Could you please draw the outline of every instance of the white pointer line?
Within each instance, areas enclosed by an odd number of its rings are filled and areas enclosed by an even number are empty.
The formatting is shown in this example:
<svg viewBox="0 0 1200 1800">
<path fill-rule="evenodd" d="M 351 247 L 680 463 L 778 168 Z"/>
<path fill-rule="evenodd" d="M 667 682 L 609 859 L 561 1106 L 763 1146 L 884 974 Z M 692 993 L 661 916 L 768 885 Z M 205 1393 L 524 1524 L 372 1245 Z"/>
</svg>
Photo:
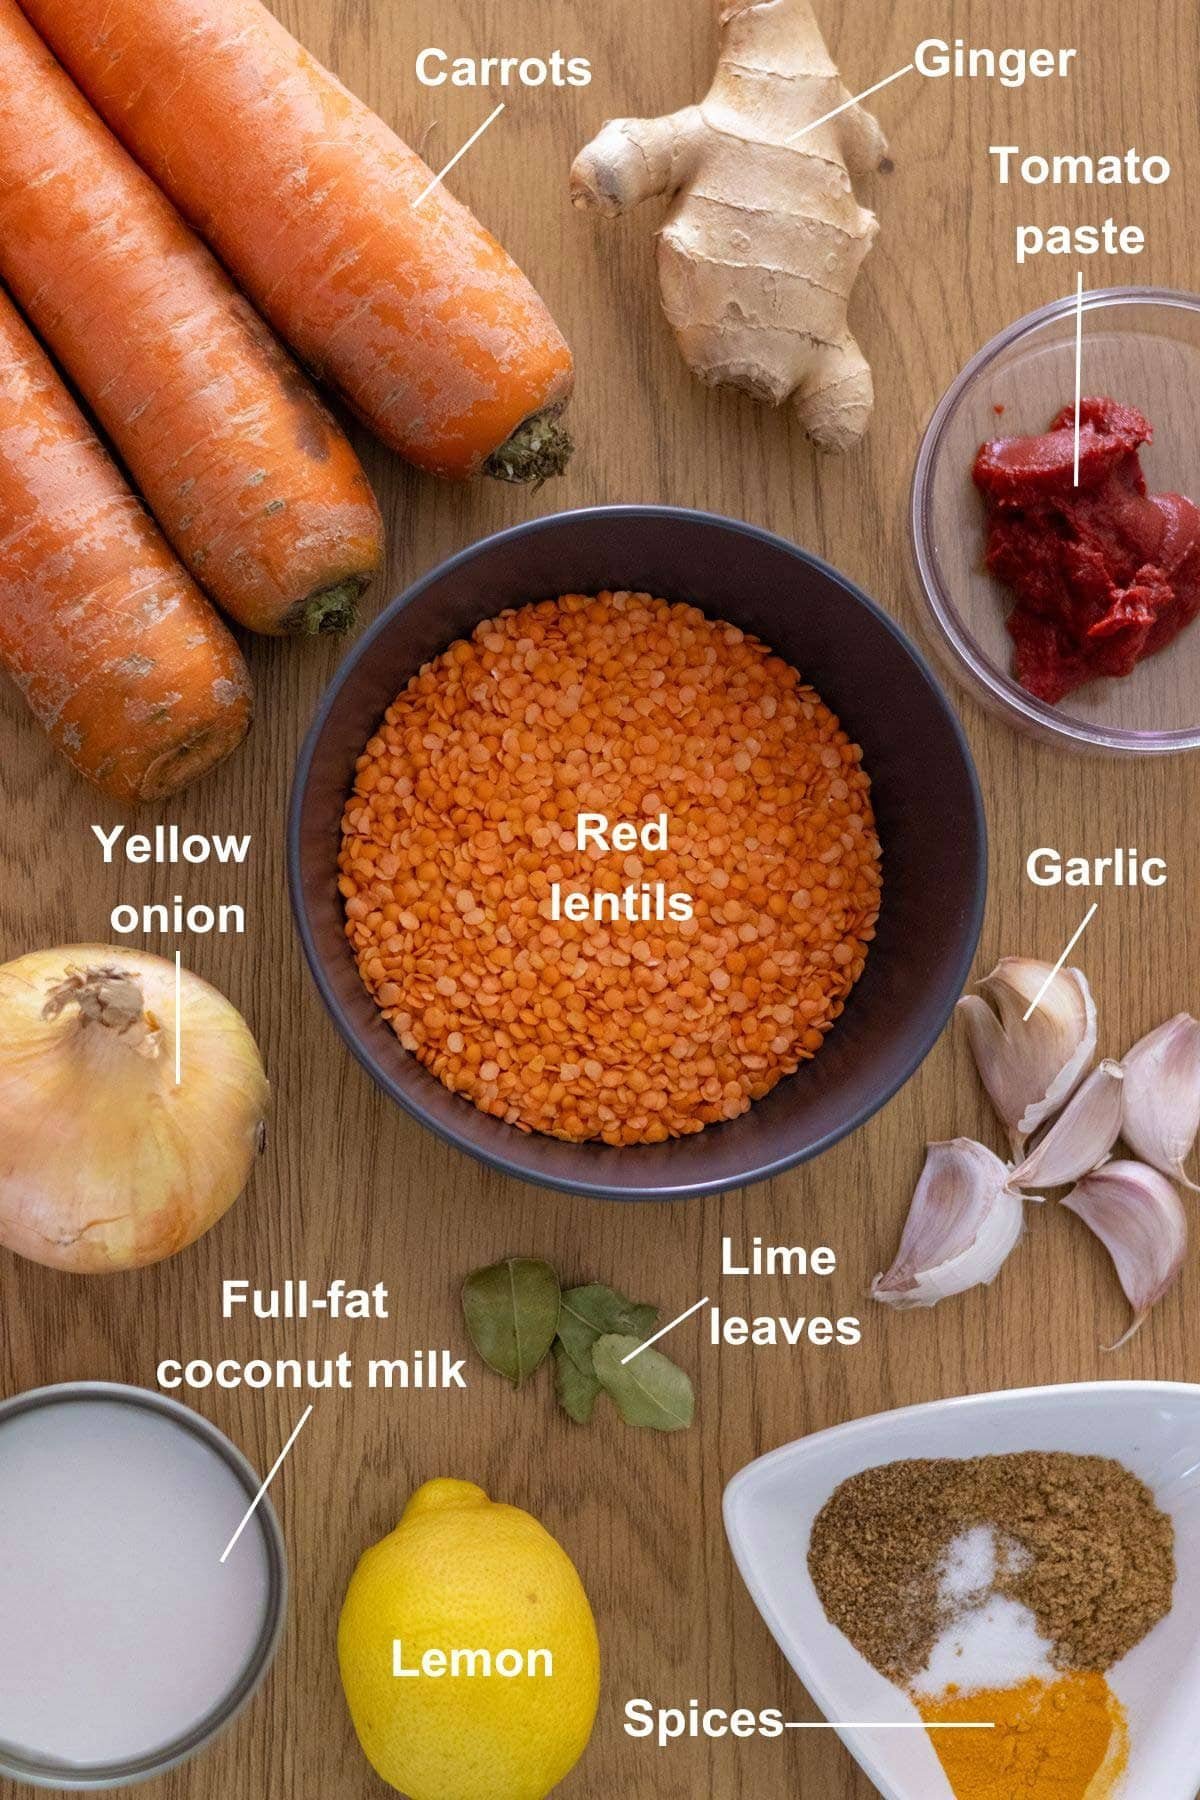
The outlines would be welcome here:
<svg viewBox="0 0 1200 1800">
<path fill-rule="evenodd" d="M 932 1731 L 939 1730 L 993 1730 L 997 1728 L 994 1722 L 960 1722 L 926 1723 L 921 1721 L 911 1722 L 850 1722 L 834 1723 L 822 1721 L 818 1722 L 785 1722 L 785 1730 L 830 1730 L 839 1731 L 894 1730 Z"/>
<path fill-rule="evenodd" d="M 819 118 L 805 125 L 784 141 L 789 143 L 827 123 L 864 101 L 909 73 L 915 71 L 916 63 L 912 62 L 861 93 L 853 97 Z"/>
<path fill-rule="evenodd" d="M 623 1365 L 627 1364 L 710 1302 L 705 1296 L 627 1355 L 621 1359 Z"/>
<path fill-rule="evenodd" d="M 1084 276 L 1081 270 L 1077 278 L 1077 296 L 1075 360 L 1074 468 L 1074 486 L 1077 490 L 1080 484 L 1082 379 L 1084 298 Z"/>
<path fill-rule="evenodd" d="M 1087 928 L 1098 909 L 1098 902 L 1092 904 L 1050 973 L 1023 1017 L 1024 1022 L 1028 1022 L 1038 1007 L 1072 951 Z"/>
<path fill-rule="evenodd" d="M 175 1086 L 182 1084 L 182 974 L 181 951 L 177 949 L 175 957 Z"/>
<path fill-rule="evenodd" d="M 505 109 L 506 103 L 501 102 L 481 125 L 476 130 L 444 167 L 429 183 L 412 205 L 414 210 L 420 206 Z"/>
<path fill-rule="evenodd" d="M 226 1548 L 219 1562 L 224 1565 L 260 1505 L 270 1486 L 312 1413 L 313 1407 L 311 1403 L 305 1410 L 288 1440 Z"/>
</svg>

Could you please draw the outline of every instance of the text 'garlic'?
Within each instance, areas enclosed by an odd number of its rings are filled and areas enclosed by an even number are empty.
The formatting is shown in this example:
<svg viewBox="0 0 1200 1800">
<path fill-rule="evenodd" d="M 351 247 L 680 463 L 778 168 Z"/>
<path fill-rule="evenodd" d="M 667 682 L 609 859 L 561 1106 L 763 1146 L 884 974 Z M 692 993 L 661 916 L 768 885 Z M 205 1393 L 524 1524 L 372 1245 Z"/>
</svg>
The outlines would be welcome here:
<svg viewBox="0 0 1200 1800">
<path fill-rule="evenodd" d="M 993 1281 L 1021 1237 L 1024 1229 L 1024 1199 L 1010 1187 L 1007 1166 L 986 1147 L 965 1138 L 929 1145 L 925 1166 L 910 1209 L 896 1259 L 888 1273 L 876 1277 L 870 1292 L 875 1300 L 898 1309 L 929 1307 L 947 1297 Z"/>
<path fill-rule="evenodd" d="M 1052 975 L 1052 965 L 1027 958 L 1005 958 L 978 985 L 983 995 L 967 995 L 957 1003 L 966 1020 L 973 1052 L 983 1084 L 1009 1133 L 1015 1158 L 1022 1159 L 1028 1138 L 1068 1100 L 1091 1065 L 1097 1044 L 1096 1009 L 1087 979 L 1079 969 L 1065 968 Z"/>
<path fill-rule="evenodd" d="M 1142 1163 L 1117 1160 L 1090 1174 L 1061 1203 L 1083 1220 L 1108 1248 L 1122 1287 L 1136 1315 L 1129 1329 L 1110 1349 L 1119 1349 L 1139 1330 L 1151 1310 L 1178 1278 L 1186 1251 L 1188 1234 L 1185 1212 L 1177 1192 L 1163 1174 Z"/>
<path fill-rule="evenodd" d="M 1107 1059 L 1101 1063 L 1078 1089 L 1062 1113 L 1009 1179 L 1015 1188 L 1052 1189 L 1077 1181 L 1101 1165 L 1111 1152 L 1122 1128 L 1124 1073 L 1120 1064 Z"/>
<path fill-rule="evenodd" d="M 1183 1012 L 1144 1037 L 1124 1058 L 1125 1086 L 1123 1136 L 1141 1159 L 1193 1190 L 1200 1189 L 1184 1172 L 1184 1164 L 1192 1152 L 1200 1127 L 1200 1022 Z"/>
</svg>

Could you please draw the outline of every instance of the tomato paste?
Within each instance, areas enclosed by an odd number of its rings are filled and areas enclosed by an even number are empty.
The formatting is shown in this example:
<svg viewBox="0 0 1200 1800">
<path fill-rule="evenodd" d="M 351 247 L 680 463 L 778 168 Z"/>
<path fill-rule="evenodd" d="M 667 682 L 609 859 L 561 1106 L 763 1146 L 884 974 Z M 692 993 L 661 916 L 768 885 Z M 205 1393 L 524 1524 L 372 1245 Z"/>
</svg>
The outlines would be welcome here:
<svg viewBox="0 0 1200 1800">
<path fill-rule="evenodd" d="M 1140 661 L 1166 647 L 1200 613 L 1200 509 L 1189 499 L 1174 493 L 1150 495 L 1140 461 L 1140 448 L 1153 441 L 1153 428 L 1140 412 L 1108 398 L 1087 398 L 1081 404 L 1078 487 L 1075 483 L 1074 407 L 1059 412 L 1043 436 L 993 440 L 981 446 L 972 474 L 988 508 L 987 566 L 1017 597 L 1007 625 L 1015 645 L 1015 676 L 1028 691 L 1052 705 L 1094 678 L 1128 676 Z"/>
</svg>

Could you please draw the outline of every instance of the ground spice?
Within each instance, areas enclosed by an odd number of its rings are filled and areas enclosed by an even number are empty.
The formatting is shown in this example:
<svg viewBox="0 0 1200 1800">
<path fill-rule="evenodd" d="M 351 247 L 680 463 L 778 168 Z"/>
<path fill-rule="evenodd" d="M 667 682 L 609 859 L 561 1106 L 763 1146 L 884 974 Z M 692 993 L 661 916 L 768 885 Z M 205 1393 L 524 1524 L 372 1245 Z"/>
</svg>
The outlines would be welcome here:
<svg viewBox="0 0 1200 1800">
<path fill-rule="evenodd" d="M 421 671 L 398 697 L 358 762 L 339 862 L 348 933 L 364 980 L 401 1042 L 446 1084 L 488 1113 L 526 1130 L 614 1144 L 657 1142 L 735 1117 L 818 1050 L 862 972 L 881 902 L 880 853 L 861 752 L 797 671 L 738 628 L 644 594 L 604 592 L 529 605 L 488 621 Z M 692 917 L 552 918 L 554 884 L 563 892 L 690 896 Z M 668 815 L 668 847 L 657 852 L 578 849 L 576 823 L 582 811 L 640 824 Z"/>
<path fill-rule="evenodd" d="M 1124 1711 L 1101 1674 L 1076 1671 L 1051 1684 L 1033 1680 L 1013 1688 L 964 1694 L 951 1691 L 941 1700 L 921 1703 L 922 1718 L 930 1725 L 993 1723 L 993 1731 L 935 1730 L 930 1735 L 957 1800 L 1089 1800 L 1109 1800 L 1128 1765 L 1129 1733 Z"/>
<path fill-rule="evenodd" d="M 1105 1671 L 1136 1645 L 1171 1608 L 1175 1571 L 1173 1526 L 1145 1485 L 1115 1460 L 1063 1453 L 1030 1452 L 965 1460 L 904 1461 L 872 1468 L 840 1485 L 814 1523 L 808 1558 L 810 1573 L 829 1617 L 881 1673 L 907 1688 L 925 1667 L 947 1620 L 938 1589 L 951 1546 L 973 1527 L 990 1527 L 1019 1551 L 998 1561 L 994 1590 L 1029 1609 L 1052 1648 L 1052 1663 L 1061 1670 Z"/>
</svg>

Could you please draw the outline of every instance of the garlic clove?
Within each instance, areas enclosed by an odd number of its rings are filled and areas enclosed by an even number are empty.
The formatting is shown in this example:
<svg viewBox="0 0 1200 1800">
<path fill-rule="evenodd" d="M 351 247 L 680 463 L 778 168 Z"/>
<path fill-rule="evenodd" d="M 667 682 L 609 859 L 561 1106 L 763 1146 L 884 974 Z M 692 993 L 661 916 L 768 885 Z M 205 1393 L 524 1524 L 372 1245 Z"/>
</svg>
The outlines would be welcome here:
<svg viewBox="0 0 1200 1800">
<path fill-rule="evenodd" d="M 1108 1249 L 1123 1289 L 1136 1315 L 1128 1330 L 1110 1349 L 1119 1349 L 1137 1333 L 1151 1310 L 1178 1278 L 1187 1248 L 1187 1221 L 1182 1203 L 1172 1183 L 1161 1173 L 1143 1163 L 1116 1160 L 1088 1176 L 1061 1203 L 1083 1220 Z"/>
<path fill-rule="evenodd" d="M 1121 1064 L 1105 1059 L 1079 1087 L 1065 1109 L 1010 1177 L 1010 1184 L 1017 1189 L 1050 1189 L 1076 1182 L 1106 1161 L 1121 1131 L 1125 1077 Z"/>
<path fill-rule="evenodd" d="M 929 1145 L 925 1166 L 908 1215 L 897 1256 L 888 1273 L 876 1276 L 870 1291 L 875 1300 L 898 1309 L 933 1306 L 941 1299 L 993 1281 L 1024 1230 L 1024 1199 L 1010 1187 L 1007 1166 L 987 1148 L 966 1138 Z"/>
<path fill-rule="evenodd" d="M 1125 1083 L 1123 1136 L 1140 1157 L 1158 1171 L 1169 1175 L 1193 1191 L 1200 1189 L 1184 1172 L 1184 1164 L 1191 1153 L 1200 1129 L 1200 1022 L 1182 1012 L 1139 1041 L 1124 1058 Z"/>
<path fill-rule="evenodd" d="M 1015 1158 L 1022 1159 L 1028 1138 L 1066 1103 L 1093 1061 L 1097 1035 L 1096 1010 L 1089 984 L 1080 970 L 1065 967 L 1052 976 L 1052 965 L 1027 958 L 1004 958 L 978 986 L 985 997 L 967 995 L 958 1004 L 966 1019 L 973 1053 L 985 1087 L 1010 1136 Z M 1029 1018 L 1024 1017 L 1045 985 L 1045 991 Z"/>
</svg>

